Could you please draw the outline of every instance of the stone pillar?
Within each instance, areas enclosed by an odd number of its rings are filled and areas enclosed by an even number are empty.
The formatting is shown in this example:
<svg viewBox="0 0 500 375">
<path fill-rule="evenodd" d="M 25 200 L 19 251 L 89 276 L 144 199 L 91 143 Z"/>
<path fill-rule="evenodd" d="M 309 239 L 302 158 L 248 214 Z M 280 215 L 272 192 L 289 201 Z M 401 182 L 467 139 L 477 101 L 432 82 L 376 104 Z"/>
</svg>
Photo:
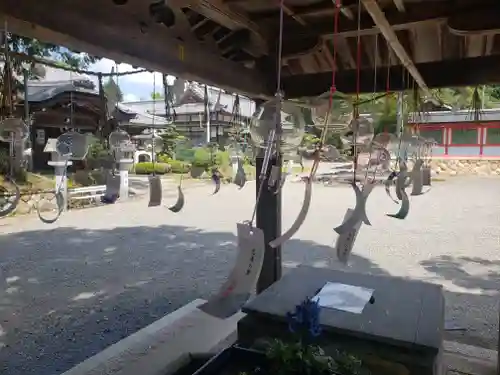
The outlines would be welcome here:
<svg viewBox="0 0 500 375">
<path fill-rule="evenodd" d="M 66 171 L 67 167 L 72 166 L 72 161 L 67 161 L 62 160 L 58 161 L 49 161 L 47 165 L 53 166 L 55 171 L 55 189 L 57 193 L 58 189 L 62 194 L 64 203 L 63 210 L 66 211 L 68 207 L 68 197 L 67 180 Z"/>
<path fill-rule="evenodd" d="M 20 173 L 23 167 L 24 153 L 25 148 L 24 146 L 25 142 L 22 138 L 20 134 L 16 134 L 14 140 L 13 139 L 14 145 L 13 143 L 14 155 L 14 164 L 13 168 L 16 173 Z"/>
<path fill-rule="evenodd" d="M 129 168 L 133 165 L 134 161 L 133 159 L 121 159 L 118 161 L 118 165 L 120 177 L 120 187 L 119 192 L 121 201 L 127 200 L 129 197 Z"/>
</svg>

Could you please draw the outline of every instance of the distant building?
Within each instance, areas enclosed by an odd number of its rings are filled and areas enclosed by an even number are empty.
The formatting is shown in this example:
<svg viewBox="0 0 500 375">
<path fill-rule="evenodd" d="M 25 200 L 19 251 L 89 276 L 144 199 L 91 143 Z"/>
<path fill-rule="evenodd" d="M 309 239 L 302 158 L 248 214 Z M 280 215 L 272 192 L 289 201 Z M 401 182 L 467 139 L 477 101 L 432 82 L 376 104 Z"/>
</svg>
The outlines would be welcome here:
<svg viewBox="0 0 500 375">
<path fill-rule="evenodd" d="M 175 126 L 177 131 L 188 138 L 195 144 L 204 144 L 206 140 L 205 111 L 204 98 L 204 87 L 195 83 L 189 83 L 183 93 L 177 96 L 172 108 L 175 113 Z M 208 88 L 208 103 L 210 111 L 210 122 L 211 140 L 223 144 L 228 137 L 230 129 L 234 127 L 233 114 L 236 95 L 227 93 L 222 90 L 214 88 Z M 133 117 L 158 116 L 162 118 L 166 117 L 165 103 L 163 99 L 142 101 L 122 102 L 117 107 L 118 111 L 117 118 L 121 126 L 132 133 L 134 126 L 138 131 L 138 126 L 123 120 L 126 112 Z M 240 118 L 244 125 L 248 124 L 255 110 L 255 103 L 248 98 L 240 96 Z M 151 128 L 161 128 L 165 126 L 156 120 L 154 126 L 150 122 Z"/>
<path fill-rule="evenodd" d="M 69 129 L 74 129 L 82 133 L 88 133 L 98 136 L 106 125 L 106 121 L 103 117 L 103 105 L 98 93 L 95 89 L 94 83 L 84 77 L 76 76 L 70 80 L 50 81 L 43 80 L 39 81 L 29 81 L 28 86 L 28 91 L 26 96 L 32 121 L 29 140 L 27 147 L 31 147 L 32 170 L 53 169 L 47 165 L 50 155 L 43 152 L 46 143 L 49 138 L 56 138 Z M 18 115 L 24 114 L 24 100 L 18 108 Z"/>
<path fill-rule="evenodd" d="M 479 119 L 476 121 L 473 114 L 470 110 L 444 111 L 438 111 L 428 112 L 421 118 L 416 118 L 416 116 L 411 114 L 409 120 L 409 124 L 419 129 L 422 136 L 428 138 L 433 138 L 438 144 L 433 151 L 434 156 L 446 157 L 481 158 L 500 158 L 500 108 L 493 109 L 484 109 L 480 111 Z"/>
</svg>

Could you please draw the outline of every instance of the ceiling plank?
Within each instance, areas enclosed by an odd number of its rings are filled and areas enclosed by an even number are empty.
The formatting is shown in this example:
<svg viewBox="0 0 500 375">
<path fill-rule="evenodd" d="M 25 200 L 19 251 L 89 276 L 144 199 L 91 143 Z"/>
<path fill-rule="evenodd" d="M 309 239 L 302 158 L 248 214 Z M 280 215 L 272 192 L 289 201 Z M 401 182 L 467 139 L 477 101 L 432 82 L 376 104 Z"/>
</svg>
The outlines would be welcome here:
<svg viewBox="0 0 500 375">
<path fill-rule="evenodd" d="M 491 83 L 500 83 L 500 72 L 498 68 L 500 61 L 499 54 L 485 57 L 449 60 L 417 64 L 416 67 L 430 88 L 472 86 Z M 331 83 L 331 72 L 292 76 L 282 78 L 283 87 L 286 97 L 291 98 L 318 96 L 329 90 Z M 399 66 L 385 67 L 378 68 L 376 74 L 377 79 L 375 91 L 385 93 L 387 82 L 389 82 L 389 91 L 400 91 L 412 87 L 413 81 L 405 82 L 406 72 Z M 340 71 L 336 78 L 336 85 L 339 91 L 345 93 L 354 93 L 356 89 L 356 69 L 346 71 Z M 370 93 L 374 91 L 375 70 L 371 69 L 365 69 L 360 72 L 360 92 Z M 389 80 L 386 79 L 389 72 Z"/>
<path fill-rule="evenodd" d="M 498 16 L 500 13 L 500 4 L 497 3 L 493 6 L 487 7 L 478 7 L 472 10 L 462 17 L 455 15 L 449 18 L 446 22 L 451 33 L 462 36 L 471 35 L 481 35 L 496 34 L 500 33 L 500 19 Z"/>
<path fill-rule="evenodd" d="M 473 4 L 469 3 L 453 6 L 450 2 L 446 1 L 433 2 L 431 6 L 423 6 L 420 4 L 408 4 L 406 7 L 406 13 L 401 13 L 396 10 L 385 10 L 385 16 L 388 23 L 392 26 L 395 31 L 410 29 L 418 25 L 432 23 L 446 22 L 447 18 L 453 16 L 459 18 L 461 17 L 463 23 L 467 26 L 467 16 L 470 11 L 478 8 L 487 10 L 491 8 L 491 0 L 478 0 L 478 2 Z M 331 16 L 313 18 L 310 22 L 306 19 L 309 25 L 306 29 L 295 22 L 289 22 L 285 23 L 286 32 L 283 38 L 291 40 L 314 36 L 327 36 L 332 37 L 334 33 Z M 358 35 L 358 25 L 357 20 L 350 20 L 342 16 L 339 20 L 339 35 L 346 37 L 354 37 Z M 371 17 L 367 14 L 362 13 L 360 23 L 360 29 L 359 33 L 362 35 L 372 35 L 380 32 L 378 28 Z M 266 23 L 261 20 L 255 22 L 262 22 L 270 29 L 278 29 L 278 23 L 275 18 Z"/>
<path fill-rule="evenodd" d="M 411 31 L 413 36 L 414 44 L 414 60 L 419 63 L 424 62 L 436 61 L 442 58 L 439 33 L 441 33 L 441 29 L 440 25 L 425 24 L 417 26 Z"/>
<path fill-rule="evenodd" d="M 489 56 L 492 53 L 495 39 L 495 34 L 486 36 L 485 50 L 484 53 L 485 56 Z"/>
<path fill-rule="evenodd" d="M 442 59 L 455 59 L 460 57 L 461 49 L 461 43 L 463 43 L 463 38 L 450 33 L 446 25 L 441 25 L 441 53 Z"/>
<path fill-rule="evenodd" d="M 393 0 L 394 3 L 398 11 L 404 13 L 406 11 L 405 7 L 404 0 Z"/>
<path fill-rule="evenodd" d="M 332 15 L 335 13 L 334 6 L 335 0 L 322 0 L 312 4 L 302 5 L 296 5 L 290 8 L 295 14 L 301 17 L 314 17 Z M 274 3 L 267 0 L 253 0 L 250 3 L 257 8 L 263 8 L 266 10 L 251 12 L 251 17 L 254 19 L 258 19 L 275 18 L 279 13 L 279 1 L 274 2 L 275 6 L 271 9 L 268 8 L 269 3 Z M 341 10 L 344 15 L 348 18 L 354 19 L 353 13 L 349 7 L 354 6 L 358 4 L 358 0 L 343 0 Z M 226 0 L 226 3 L 233 3 L 235 0 Z M 244 0 L 247 4 L 249 0 Z M 262 4 L 258 3 L 262 1 Z M 264 5 L 266 6 L 259 6 Z"/>
<path fill-rule="evenodd" d="M 384 37 L 388 42 L 390 46 L 401 62 L 404 67 L 408 70 L 416 83 L 420 88 L 425 96 L 432 97 L 432 94 L 428 88 L 426 83 L 416 67 L 408 53 L 399 40 L 395 32 L 386 18 L 383 11 L 380 8 L 378 4 L 375 0 L 361 0 L 366 10 L 370 15 L 375 23 L 379 28 Z"/>
<path fill-rule="evenodd" d="M 302 67 L 303 71 L 307 74 L 317 72 L 319 67 L 317 62 L 314 56 L 314 54 L 308 54 L 299 58 L 299 61 Z"/>
<path fill-rule="evenodd" d="M 343 65 L 344 66 L 348 69 L 355 69 L 356 67 L 356 63 L 355 59 L 348 42 L 346 38 L 340 37 L 338 37 L 336 42 L 337 44 L 336 45 L 338 49 L 338 56 L 337 58 L 341 60 Z"/>
<path fill-rule="evenodd" d="M 199 13 L 226 27 L 231 30 L 248 29 L 253 35 L 254 42 L 258 46 L 262 53 L 261 55 L 267 54 L 269 51 L 269 47 L 267 41 L 258 25 L 241 13 L 231 9 L 227 4 L 225 4 L 220 0 L 190 0 L 186 2 L 189 7 Z"/>
<path fill-rule="evenodd" d="M 46 2 L 33 2 L 29 0 L 1 0 L 0 7 L 3 21 L 7 21 L 11 31 L 17 34 L 35 38 L 47 42 L 99 56 L 104 56 L 117 61 L 126 62 L 134 66 L 142 66 L 149 69 L 225 88 L 231 91 L 245 93 L 249 95 L 271 97 L 275 89 L 270 87 L 264 74 L 218 56 L 200 44 L 177 39 L 168 28 L 161 25 L 152 24 L 147 30 L 142 30 L 137 19 L 111 5 L 107 6 L 95 1 L 76 2 L 71 0 L 53 0 Z M 99 12 L 94 11 L 98 5 Z"/>
<path fill-rule="evenodd" d="M 484 48 L 484 36 L 480 35 L 472 35 L 467 37 L 466 38 L 466 56 L 469 57 L 478 57 L 482 56 Z"/>
</svg>

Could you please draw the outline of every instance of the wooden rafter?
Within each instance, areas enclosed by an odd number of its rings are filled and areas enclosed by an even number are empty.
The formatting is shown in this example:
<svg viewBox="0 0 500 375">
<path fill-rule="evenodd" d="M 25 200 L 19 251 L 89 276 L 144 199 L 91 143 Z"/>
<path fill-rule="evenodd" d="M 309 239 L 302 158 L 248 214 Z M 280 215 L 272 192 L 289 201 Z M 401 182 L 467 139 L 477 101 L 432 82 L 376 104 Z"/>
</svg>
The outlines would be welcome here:
<svg viewBox="0 0 500 375">
<path fill-rule="evenodd" d="M 406 11 L 405 7 L 404 0 L 393 0 L 394 3 L 398 11 L 404 13 Z"/>
<path fill-rule="evenodd" d="M 406 13 L 402 13 L 396 10 L 384 10 L 384 14 L 387 21 L 395 31 L 411 29 L 418 25 L 444 23 L 449 17 L 460 20 L 462 24 L 469 25 L 471 21 L 468 20 L 467 15 L 472 11 L 482 10 L 486 12 L 491 9 L 491 0 L 478 0 L 478 3 L 467 3 L 464 5 L 451 6 L 447 1 L 438 1 L 429 6 L 423 7 L 420 3 L 406 5 Z M 309 23 L 307 28 L 302 27 L 295 22 L 286 24 L 286 39 L 299 39 L 304 37 L 317 36 L 333 36 L 332 15 L 310 18 L 302 17 Z M 339 21 L 339 35 L 346 37 L 355 37 L 358 33 L 358 24 L 356 19 L 351 20 L 347 18 L 343 17 Z M 380 33 L 379 29 L 375 24 L 372 18 L 367 14 L 362 14 L 359 33 L 362 35 L 371 35 Z M 277 23 L 274 19 L 269 21 L 269 27 L 277 27 Z"/>
<path fill-rule="evenodd" d="M 406 68 L 425 95 L 431 99 L 432 95 L 425 81 L 416 67 L 414 63 L 397 36 L 378 4 L 375 0 L 361 0 L 366 10 L 372 18 L 375 24 L 376 24 L 394 52 L 401 62 L 402 65 Z"/>
<path fill-rule="evenodd" d="M 500 55 L 491 55 L 493 56 L 464 59 L 458 59 L 416 64 L 417 68 L 429 87 L 436 88 L 467 86 L 494 83 L 500 83 Z M 407 72 L 398 65 L 388 68 L 384 66 L 377 69 L 376 77 L 377 81 L 374 88 L 375 71 L 371 69 L 363 69 L 360 73 L 360 92 L 370 93 L 375 91 L 384 92 L 389 81 L 389 91 L 400 91 L 412 87 L 412 83 L 404 79 Z M 312 97 L 320 95 L 329 90 L 331 83 L 331 72 L 308 74 L 282 77 L 282 86 L 286 96 L 290 98 L 303 97 Z M 354 93 L 356 89 L 356 71 L 351 69 L 338 72 L 336 79 L 336 85 L 339 91 L 346 93 Z M 386 79 L 389 72 L 389 80 Z"/>
<path fill-rule="evenodd" d="M 143 66 L 150 69 L 205 83 L 222 87 L 232 91 L 245 92 L 254 96 L 272 97 L 274 89 L 270 88 L 265 75 L 256 70 L 246 69 L 240 64 L 225 59 L 211 51 L 200 43 L 179 40 L 168 28 L 162 25 L 152 24 L 145 29 L 135 17 L 125 12 L 121 12 L 111 4 L 99 4 L 99 12 L 95 11 L 96 1 L 57 0 L 33 2 L 29 0 L 1 0 L 0 5 L 0 14 L 4 15 L 3 20 L 7 20 L 10 30 L 20 35 L 37 38 L 55 44 L 128 63 L 134 66 Z M 92 20 L 92 27 L 89 27 L 89 20 Z"/>
<path fill-rule="evenodd" d="M 250 31 L 253 35 L 255 44 L 257 45 L 262 55 L 267 54 L 269 51 L 267 41 L 258 25 L 247 17 L 239 12 L 233 10 L 226 4 L 219 0 L 191 0 L 186 1 L 186 5 L 201 14 L 226 27 L 231 30 L 246 29 Z"/>
</svg>

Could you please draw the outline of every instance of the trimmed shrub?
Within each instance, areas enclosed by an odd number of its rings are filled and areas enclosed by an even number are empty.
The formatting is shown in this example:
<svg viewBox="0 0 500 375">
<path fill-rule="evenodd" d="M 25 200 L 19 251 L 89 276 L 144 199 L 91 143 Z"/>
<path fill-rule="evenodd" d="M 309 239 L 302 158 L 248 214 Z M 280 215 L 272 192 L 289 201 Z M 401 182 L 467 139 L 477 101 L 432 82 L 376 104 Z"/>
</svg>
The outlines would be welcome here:
<svg viewBox="0 0 500 375">
<path fill-rule="evenodd" d="M 215 155 L 215 165 L 220 166 L 226 166 L 230 165 L 230 156 L 228 152 L 226 151 L 217 151 Z"/>
<path fill-rule="evenodd" d="M 171 160 L 170 162 L 171 172 L 174 173 L 181 174 L 189 172 L 190 168 L 190 164 L 179 160 Z"/>
<path fill-rule="evenodd" d="M 169 156 L 165 154 L 162 154 L 157 156 L 157 159 L 159 163 L 163 163 L 170 164 L 172 160 Z"/>
<path fill-rule="evenodd" d="M 171 170 L 171 165 L 166 163 L 159 163 L 143 162 L 141 163 L 137 163 L 135 166 L 135 173 L 138 174 L 165 174 L 170 172 Z"/>
<path fill-rule="evenodd" d="M 194 159 L 195 149 L 191 148 L 179 147 L 175 152 L 175 159 L 181 161 L 188 162 L 192 162 Z"/>
<path fill-rule="evenodd" d="M 194 159 L 192 165 L 194 167 L 200 167 L 206 169 L 207 169 L 211 166 L 212 162 L 212 156 L 209 150 L 208 150 L 204 148 L 197 148 L 194 153 Z"/>
</svg>

